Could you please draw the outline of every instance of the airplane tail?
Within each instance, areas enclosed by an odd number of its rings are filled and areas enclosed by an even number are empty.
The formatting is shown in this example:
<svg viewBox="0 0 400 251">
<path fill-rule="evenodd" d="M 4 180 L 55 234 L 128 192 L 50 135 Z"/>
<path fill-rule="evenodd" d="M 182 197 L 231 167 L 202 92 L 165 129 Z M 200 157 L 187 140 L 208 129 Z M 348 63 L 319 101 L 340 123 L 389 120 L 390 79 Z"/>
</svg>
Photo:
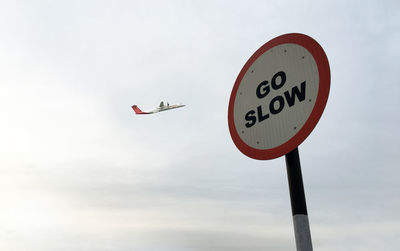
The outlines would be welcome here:
<svg viewBox="0 0 400 251">
<path fill-rule="evenodd" d="M 133 105 L 132 108 L 135 112 L 137 114 L 148 114 L 148 113 L 141 111 L 139 107 L 137 105 Z"/>
</svg>

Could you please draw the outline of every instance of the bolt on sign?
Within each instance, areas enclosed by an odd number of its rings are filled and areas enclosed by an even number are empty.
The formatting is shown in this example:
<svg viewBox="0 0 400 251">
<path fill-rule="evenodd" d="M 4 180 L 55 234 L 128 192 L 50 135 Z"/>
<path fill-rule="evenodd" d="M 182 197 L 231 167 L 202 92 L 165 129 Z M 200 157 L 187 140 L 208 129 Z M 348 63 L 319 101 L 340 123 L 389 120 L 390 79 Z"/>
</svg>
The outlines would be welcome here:
<svg viewBox="0 0 400 251">
<path fill-rule="evenodd" d="M 312 38 L 304 34 L 292 33 L 277 37 L 266 43 L 253 54 L 241 70 L 236 80 L 231 93 L 228 111 L 228 123 L 232 139 L 240 151 L 249 157 L 261 160 L 273 159 L 286 154 L 294 149 L 306 139 L 318 122 L 326 105 L 330 86 L 330 71 L 327 57 L 321 46 Z"/>
</svg>

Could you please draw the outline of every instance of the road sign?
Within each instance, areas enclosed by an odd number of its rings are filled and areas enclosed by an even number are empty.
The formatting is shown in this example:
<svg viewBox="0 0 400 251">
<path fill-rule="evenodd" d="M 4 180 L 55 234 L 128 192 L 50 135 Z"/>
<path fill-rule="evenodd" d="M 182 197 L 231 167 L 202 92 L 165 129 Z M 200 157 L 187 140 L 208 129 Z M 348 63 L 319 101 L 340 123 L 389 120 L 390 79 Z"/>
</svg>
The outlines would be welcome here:
<svg viewBox="0 0 400 251">
<path fill-rule="evenodd" d="M 287 154 L 304 141 L 314 128 L 319 120 L 326 105 L 330 84 L 330 71 L 327 57 L 321 46 L 312 38 L 304 34 L 292 33 L 277 37 L 266 43 L 253 54 L 241 70 L 236 80 L 231 93 L 228 111 L 228 123 L 231 136 L 238 149 L 247 156 L 256 159 L 263 160 L 276 158 Z"/>
</svg>

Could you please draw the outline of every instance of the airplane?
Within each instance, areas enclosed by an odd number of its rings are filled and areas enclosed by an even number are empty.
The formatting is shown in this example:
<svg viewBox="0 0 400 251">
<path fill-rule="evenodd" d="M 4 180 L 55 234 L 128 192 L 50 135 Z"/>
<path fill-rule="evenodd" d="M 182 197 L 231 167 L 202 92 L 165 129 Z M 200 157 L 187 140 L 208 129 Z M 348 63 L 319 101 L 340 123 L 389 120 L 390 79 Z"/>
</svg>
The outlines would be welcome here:
<svg viewBox="0 0 400 251">
<path fill-rule="evenodd" d="M 156 109 L 149 111 L 142 111 L 137 105 L 133 105 L 132 108 L 135 112 L 138 115 L 151 114 L 160 112 L 165 111 L 182 107 L 186 106 L 182 104 L 179 104 L 171 105 L 167 102 L 166 106 L 162 100 L 160 104 Z"/>
</svg>

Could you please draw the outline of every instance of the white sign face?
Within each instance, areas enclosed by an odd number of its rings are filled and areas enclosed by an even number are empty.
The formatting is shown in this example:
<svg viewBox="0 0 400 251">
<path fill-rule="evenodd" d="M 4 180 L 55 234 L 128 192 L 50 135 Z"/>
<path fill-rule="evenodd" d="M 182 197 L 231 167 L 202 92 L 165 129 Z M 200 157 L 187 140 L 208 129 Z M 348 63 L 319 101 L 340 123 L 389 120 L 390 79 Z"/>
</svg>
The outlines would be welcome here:
<svg viewBox="0 0 400 251">
<path fill-rule="evenodd" d="M 239 131 L 239 137 L 248 145 L 257 149 L 272 149 L 286 142 L 295 135 L 298 131 L 305 123 L 310 115 L 315 104 L 318 92 L 318 71 L 316 63 L 313 57 L 304 47 L 294 44 L 282 44 L 274 47 L 263 54 L 254 62 L 245 74 L 242 80 L 235 99 L 234 108 L 234 121 L 236 129 Z"/>
<path fill-rule="evenodd" d="M 325 54 L 317 42 L 308 36 L 300 34 L 287 34 L 272 40 L 259 49 L 249 60 L 243 68 L 236 81 L 231 96 L 228 113 L 229 127 L 232 138 L 239 149 L 247 156 L 258 159 L 269 159 L 281 156 L 294 149 L 309 135 L 321 116 L 326 103 L 329 92 L 330 76 L 329 65 Z"/>
</svg>

